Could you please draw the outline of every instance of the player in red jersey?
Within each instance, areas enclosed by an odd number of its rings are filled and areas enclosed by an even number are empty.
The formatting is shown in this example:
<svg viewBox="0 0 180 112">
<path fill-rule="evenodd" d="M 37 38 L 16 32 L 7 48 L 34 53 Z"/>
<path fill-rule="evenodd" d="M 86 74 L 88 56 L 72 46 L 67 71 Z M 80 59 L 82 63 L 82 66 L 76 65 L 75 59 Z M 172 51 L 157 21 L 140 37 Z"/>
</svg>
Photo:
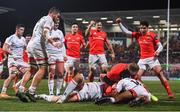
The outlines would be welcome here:
<svg viewBox="0 0 180 112">
<path fill-rule="evenodd" d="M 115 54 L 112 46 L 107 37 L 106 31 L 105 33 L 102 29 L 102 23 L 99 21 L 91 21 L 85 33 L 85 36 L 89 37 L 89 48 L 90 46 L 89 55 L 89 81 L 93 81 L 94 80 L 94 76 L 93 76 L 96 63 L 97 63 L 101 65 L 102 71 L 107 71 L 107 61 L 105 55 L 104 45 L 106 44 L 108 49 L 111 51 L 112 55 L 111 55 L 113 59 L 115 58 Z M 92 26 L 95 25 L 95 27 L 93 30 Z"/>
<path fill-rule="evenodd" d="M 136 38 L 140 46 L 140 56 L 141 56 L 139 61 L 138 64 L 140 68 L 137 74 L 137 79 L 140 80 L 141 80 L 141 77 L 146 69 L 146 65 L 148 65 L 156 74 L 160 80 L 162 84 L 165 88 L 168 94 L 169 98 L 175 97 L 174 96 L 171 90 L 168 82 L 164 75 L 163 71 L 157 57 L 159 56 L 159 54 L 163 49 L 163 47 L 158 37 L 155 33 L 148 30 L 149 23 L 146 21 L 141 21 L 140 24 L 140 31 L 138 32 L 132 32 L 127 29 L 122 25 L 121 20 L 122 22 L 121 18 L 117 18 L 116 21 L 118 23 L 119 23 L 121 30 L 125 33 L 130 37 L 132 37 Z M 155 49 L 156 45 L 159 48 Z"/>
<path fill-rule="evenodd" d="M 67 73 L 68 77 L 72 77 L 73 75 L 73 69 L 77 69 L 79 68 L 80 58 L 80 50 L 81 46 L 85 47 L 85 41 L 83 37 L 83 36 L 78 33 L 78 27 L 79 27 L 77 23 L 73 23 L 71 27 L 71 33 L 65 35 L 65 42 L 66 50 L 67 60 L 65 64 L 65 66 Z"/>
<path fill-rule="evenodd" d="M 101 80 L 102 78 L 102 81 L 107 83 L 109 85 L 113 85 L 113 84 L 118 82 L 122 79 L 132 77 L 130 78 L 135 78 L 132 76 L 135 76 L 139 69 L 138 65 L 135 63 L 125 64 L 127 63 L 119 63 L 115 65 L 114 65 L 107 74 L 108 75 L 103 76 L 102 74 L 100 78 Z"/>
</svg>

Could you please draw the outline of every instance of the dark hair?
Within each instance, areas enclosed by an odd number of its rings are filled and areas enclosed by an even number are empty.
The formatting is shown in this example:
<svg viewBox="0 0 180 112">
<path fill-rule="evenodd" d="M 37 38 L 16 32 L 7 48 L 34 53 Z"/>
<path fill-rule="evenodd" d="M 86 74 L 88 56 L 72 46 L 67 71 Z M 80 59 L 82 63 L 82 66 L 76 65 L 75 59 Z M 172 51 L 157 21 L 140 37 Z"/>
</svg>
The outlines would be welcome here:
<svg viewBox="0 0 180 112">
<path fill-rule="evenodd" d="M 33 36 L 29 33 L 24 36 Z"/>
<path fill-rule="evenodd" d="M 94 21 L 96 22 L 96 24 L 102 21 L 98 19 Z"/>
<path fill-rule="evenodd" d="M 149 23 L 146 21 L 140 21 L 140 25 L 142 25 L 148 27 L 149 27 Z"/>
<path fill-rule="evenodd" d="M 58 8 L 54 7 L 52 7 L 49 11 L 49 13 L 60 13 L 60 10 Z"/>
<path fill-rule="evenodd" d="M 26 27 L 22 24 L 17 24 L 16 27 L 16 29 L 19 29 L 21 27 L 25 28 Z"/>
<path fill-rule="evenodd" d="M 75 22 L 71 24 L 71 26 L 74 25 L 78 25 L 79 27 L 78 23 Z"/>
</svg>

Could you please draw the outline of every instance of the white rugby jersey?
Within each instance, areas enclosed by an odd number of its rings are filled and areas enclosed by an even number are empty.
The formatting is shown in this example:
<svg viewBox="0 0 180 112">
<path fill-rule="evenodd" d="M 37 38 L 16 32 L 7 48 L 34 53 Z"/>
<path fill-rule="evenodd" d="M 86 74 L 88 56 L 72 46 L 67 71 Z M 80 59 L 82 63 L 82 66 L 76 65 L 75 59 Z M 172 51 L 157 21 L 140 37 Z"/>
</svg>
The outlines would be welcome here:
<svg viewBox="0 0 180 112">
<path fill-rule="evenodd" d="M 52 30 L 50 34 L 51 38 L 52 37 L 54 41 L 64 43 L 65 39 L 64 41 L 64 36 L 61 30 L 57 29 L 58 30 Z M 51 43 L 47 42 L 46 46 L 48 54 L 49 53 L 63 53 L 63 47 L 61 48 L 54 47 Z"/>
<path fill-rule="evenodd" d="M 31 40 L 31 45 L 35 45 L 40 44 L 43 34 L 44 27 L 45 28 L 49 28 L 50 30 L 51 31 L 54 25 L 54 20 L 53 22 L 52 16 L 51 18 L 48 14 L 47 16 L 42 17 L 36 24 L 33 30 L 33 34 Z"/>
<path fill-rule="evenodd" d="M 23 51 L 26 46 L 27 46 L 25 38 L 23 36 L 19 37 L 14 34 L 10 36 L 11 37 L 6 38 L 5 43 L 9 45 L 10 47 L 10 51 L 11 49 L 12 54 L 7 57 L 9 58 L 22 58 L 23 56 Z"/>
<path fill-rule="evenodd" d="M 90 100 L 100 98 L 102 97 L 102 94 L 101 85 L 105 84 L 101 82 L 90 82 L 88 83 L 84 83 L 84 85 L 82 89 L 78 92 L 80 97 L 80 100 Z"/>
<path fill-rule="evenodd" d="M 138 86 L 142 86 L 143 88 L 143 84 L 140 82 L 134 79 L 129 78 L 125 78 L 121 80 L 120 80 L 116 86 L 118 92 L 120 92 L 122 90 L 129 90 L 134 88 Z"/>
</svg>

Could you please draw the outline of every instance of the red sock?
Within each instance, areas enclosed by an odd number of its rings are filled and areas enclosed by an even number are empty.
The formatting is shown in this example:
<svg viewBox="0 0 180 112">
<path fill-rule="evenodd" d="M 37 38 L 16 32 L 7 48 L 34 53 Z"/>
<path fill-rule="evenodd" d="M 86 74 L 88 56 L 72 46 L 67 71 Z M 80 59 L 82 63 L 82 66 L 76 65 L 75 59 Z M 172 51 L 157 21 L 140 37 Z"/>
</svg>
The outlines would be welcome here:
<svg viewBox="0 0 180 112">
<path fill-rule="evenodd" d="M 172 92 L 170 87 L 168 81 L 164 81 L 164 85 L 166 90 L 168 94 L 168 95 L 172 95 Z"/>
<path fill-rule="evenodd" d="M 68 75 L 68 81 L 67 79 L 68 83 L 72 80 L 72 75 Z"/>
</svg>

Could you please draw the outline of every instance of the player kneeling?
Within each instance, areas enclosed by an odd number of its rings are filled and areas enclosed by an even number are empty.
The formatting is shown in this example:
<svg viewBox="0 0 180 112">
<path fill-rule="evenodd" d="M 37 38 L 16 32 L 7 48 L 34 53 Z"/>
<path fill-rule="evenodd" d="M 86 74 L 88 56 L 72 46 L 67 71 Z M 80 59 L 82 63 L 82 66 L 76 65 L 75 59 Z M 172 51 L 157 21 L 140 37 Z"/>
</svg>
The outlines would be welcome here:
<svg viewBox="0 0 180 112">
<path fill-rule="evenodd" d="M 107 96 L 110 96 L 108 97 L 103 97 L 95 101 L 95 104 L 102 104 L 107 102 L 114 103 L 125 102 L 129 101 L 129 105 L 132 106 L 141 105 L 147 103 L 149 103 L 151 101 L 150 98 L 150 93 L 148 93 L 148 91 L 144 88 L 142 83 L 134 79 L 129 78 L 125 78 L 125 79 L 120 80 L 117 85 L 113 85 L 112 87 L 108 87 L 106 90 L 106 92 Z"/>
</svg>

